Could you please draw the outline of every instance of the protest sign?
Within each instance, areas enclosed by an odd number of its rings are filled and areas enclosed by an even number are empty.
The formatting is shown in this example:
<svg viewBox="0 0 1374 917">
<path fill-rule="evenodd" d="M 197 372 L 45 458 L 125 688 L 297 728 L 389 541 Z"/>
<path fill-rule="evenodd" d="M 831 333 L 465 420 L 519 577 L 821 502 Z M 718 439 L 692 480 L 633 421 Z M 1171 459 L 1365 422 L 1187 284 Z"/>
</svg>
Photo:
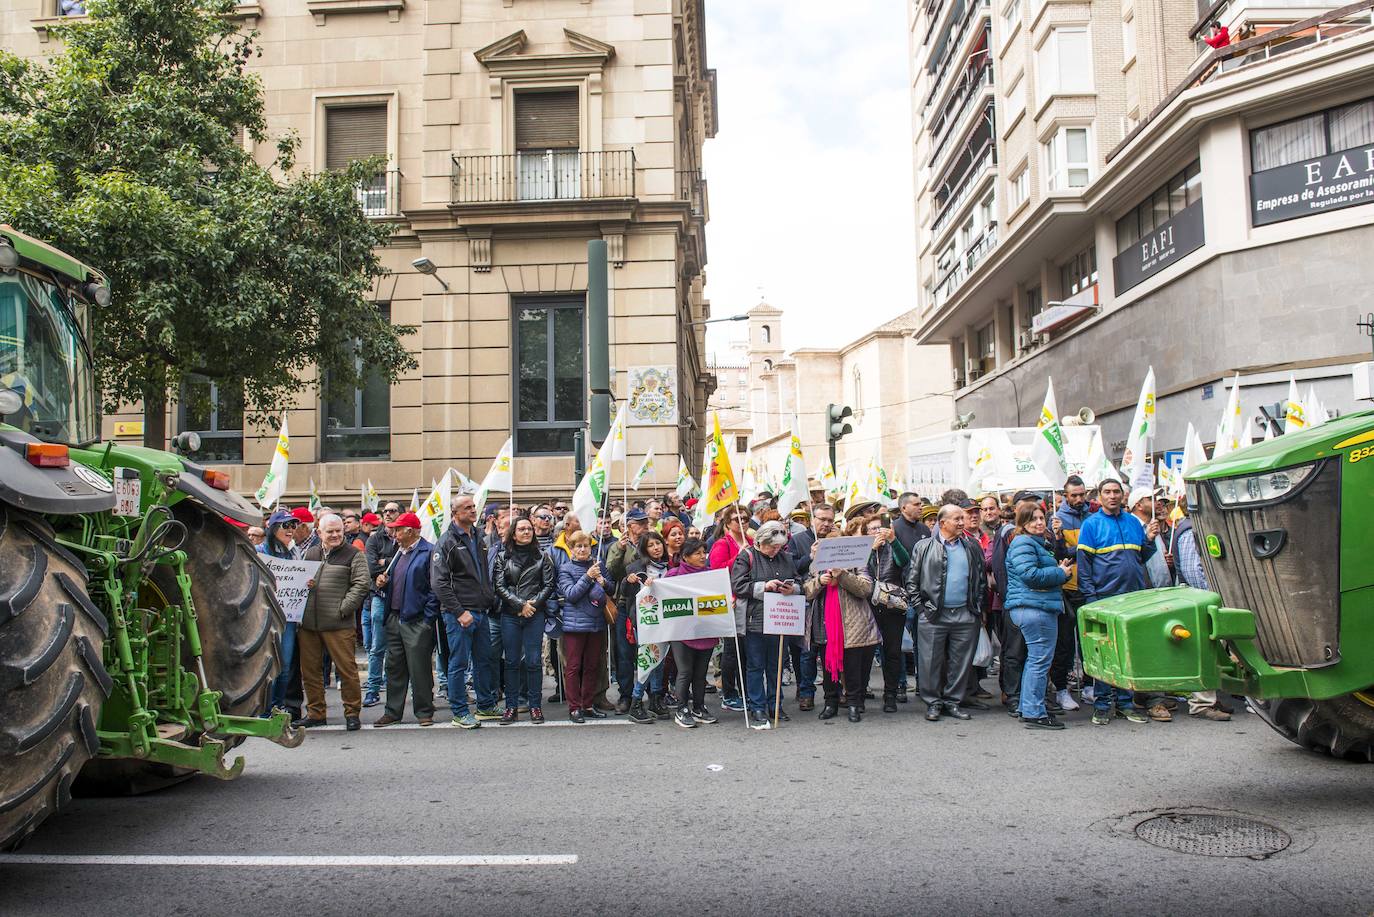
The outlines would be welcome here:
<svg viewBox="0 0 1374 917">
<path fill-rule="evenodd" d="M 665 643 L 676 640 L 735 636 L 735 629 L 729 573 L 725 570 L 712 570 L 696 574 L 655 579 L 648 588 L 641 591 L 638 607 L 638 639 L 641 644 Z"/>
<path fill-rule="evenodd" d="M 834 569 L 860 568 L 866 566 L 873 542 L 872 535 L 821 539 L 818 543 L 817 552 L 812 563 L 812 569 L 818 571 Z"/>
<path fill-rule="evenodd" d="M 806 601 L 802 594 L 786 595 L 771 592 L 764 595 L 764 634 L 793 635 L 804 635 Z"/>
<path fill-rule="evenodd" d="M 301 623 L 309 590 L 307 583 L 315 577 L 321 565 L 320 561 L 306 561 L 277 558 L 269 555 L 260 555 L 275 577 L 277 586 L 276 591 L 277 599 L 288 622 Z"/>
</svg>

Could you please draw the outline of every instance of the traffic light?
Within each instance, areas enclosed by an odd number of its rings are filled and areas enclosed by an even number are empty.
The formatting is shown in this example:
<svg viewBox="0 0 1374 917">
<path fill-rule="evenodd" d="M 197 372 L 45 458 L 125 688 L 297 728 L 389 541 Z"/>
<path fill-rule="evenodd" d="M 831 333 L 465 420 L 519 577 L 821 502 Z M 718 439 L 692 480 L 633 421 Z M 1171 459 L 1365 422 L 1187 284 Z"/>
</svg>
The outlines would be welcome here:
<svg viewBox="0 0 1374 917">
<path fill-rule="evenodd" d="M 835 469 L 836 461 L 836 443 L 843 437 L 853 432 L 853 426 L 845 420 L 853 416 L 853 411 L 851 407 L 830 403 L 827 409 L 827 422 L 826 433 L 829 446 L 831 467 Z"/>
</svg>

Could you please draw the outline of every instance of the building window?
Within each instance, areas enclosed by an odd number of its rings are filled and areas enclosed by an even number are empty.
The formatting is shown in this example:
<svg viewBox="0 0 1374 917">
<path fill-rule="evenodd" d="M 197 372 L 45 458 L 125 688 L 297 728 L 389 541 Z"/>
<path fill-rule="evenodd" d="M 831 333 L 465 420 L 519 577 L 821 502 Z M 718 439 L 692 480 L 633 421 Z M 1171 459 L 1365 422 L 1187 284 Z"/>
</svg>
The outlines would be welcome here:
<svg viewBox="0 0 1374 917">
<path fill-rule="evenodd" d="M 330 105 L 325 110 L 325 168 L 329 170 L 343 170 L 355 161 L 388 156 L 388 108 L 385 103 L 360 105 Z M 367 216 L 383 216 L 395 213 L 397 209 L 388 196 L 388 172 L 383 170 L 359 187 L 356 198 Z"/>
<path fill-rule="evenodd" d="M 1258 172 L 1374 143 L 1374 99 L 1358 102 L 1251 131 L 1252 172 Z"/>
<path fill-rule="evenodd" d="M 1133 11 L 1122 21 L 1123 57 L 1123 64 L 1128 64 L 1136 59 L 1136 37 Z"/>
<path fill-rule="evenodd" d="M 1038 97 L 1042 103 L 1054 95 L 1091 93 L 1093 89 L 1091 50 L 1087 26 L 1054 27 L 1036 53 Z"/>
<path fill-rule="evenodd" d="M 325 395 L 321 459 L 325 461 L 390 459 L 390 389 L 384 377 L 370 370 L 363 375 L 363 385 L 348 392 Z M 365 369 L 355 347 L 353 359 L 358 370 Z M 390 305 L 386 303 L 380 307 L 386 320 L 390 320 Z"/>
<path fill-rule="evenodd" d="M 1021 7 L 1020 0 L 1011 0 L 1002 14 L 1003 24 L 1003 41 L 1010 37 L 1021 22 Z"/>
<path fill-rule="evenodd" d="M 1089 183 L 1091 173 L 1089 129 L 1085 127 L 1066 127 L 1058 130 L 1046 144 L 1046 157 L 1048 189 L 1053 190 L 1084 187 Z"/>
<path fill-rule="evenodd" d="M 1027 319 L 1026 328 L 1029 329 L 1034 318 L 1043 311 L 1044 306 L 1041 288 L 1038 285 L 1026 290 Z"/>
<path fill-rule="evenodd" d="M 763 361 L 764 365 L 764 372 L 771 372 L 774 367 L 772 359 L 766 359 Z"/>
<path fill-rule="evenodd" d="M 516 400 L 517 404 L 515 450 L 518 454 L 565 454 L 573 452 L 574 433 L 586 425 L 586 400 L 584 376 L 584 302 L 577 300 L 540 300 L 517 302 L 515 306 Z"/>
<path fill-rule="evenodd" d="M 735 440 L 735 452 L 741 454 L 742 454 L 748 451 L 748 437 L 745 435 L 736 435 Z"/>
<path fill-rule="evenodd" d="M 1009 199 L 1010 209 L 1014 210 L 1027 200 L 1029 195 L 1029 165 L 1024 163 L 1009 180 Z"/>
<path fill-rule="evenodd" d="M 763 325 L 761 328 L 761 337 L 763 343 L 771 343 L 771 328 L 767 325 Z"/>
<path fill-rule="evenodd" d="M 1067 262 L 1060 267 L 1060 282 L 1061 298 L 1066 299 L 1098 283 L 1098 274 L 1095 250 L 1095 246 L 1091 245 L 1089 247 L 1075 255 Z"/>
<path fill-rule="evenodd" d="M 242 390 L 233 390 L 201 376 L 188 376 L 183 384 L 178 413 L 178 427 L 182 432 L 196 432 L 201 440 L 201 447 L 193 456 L 199 462 L 227 464 L 243 462 L 243 426 L 244 400 Z"/>
<path fill-rule="evenodd" d="M 575 88 L 549 91 L 521 91 L 514 94 L 515 138 L 518 178 L 518 199 L 525 200 L 575 199 L 580 197 L 581 173 L 579 166 L 580 124 L 579 91 Z"/>
<path fill-rule="evenodd" d="M 996 362 L 995 339 L 995 322 L 990 322 L 976 330 L 976 351 L 973 358 L 978 362 L 980 376 L 994 371 Z"/>
<path fill-rule="evenodd" d="M 1201 201 L 1202 197 L 1199 160 L 1194 160 L 1143 200 L 1139 205 L 1117 220 L 1116 228 L 1118 253 L 1124 252 L 1127 248 L 1162 226 L 1164 222 L 1179 214 L 1190 205 Z"/>
<path fill-rule="evenodd" d="M 1022 84 L 1024 71 L 1020 71 L 1011 80 L 1006 91 L 1004 122 L 1009 128 L 1025 110 L 1025 92 Z"/>
</svg>

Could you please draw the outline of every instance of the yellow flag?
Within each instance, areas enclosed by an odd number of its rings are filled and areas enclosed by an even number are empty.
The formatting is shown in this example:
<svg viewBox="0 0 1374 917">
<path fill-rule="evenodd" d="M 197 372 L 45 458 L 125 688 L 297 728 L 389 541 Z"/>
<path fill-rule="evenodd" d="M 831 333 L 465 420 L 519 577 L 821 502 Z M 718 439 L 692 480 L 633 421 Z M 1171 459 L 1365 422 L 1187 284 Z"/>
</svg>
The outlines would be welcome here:
<svg viewBox="0 0 1374 917">
<path fill-rule="evenodd" d="M 736 502 L 739 497 L 737 485 L 720 428 L 718 414 L 713 412 L 713 433 L 707 449 L 707 463 L 703 475 L 703 483 L 705 512 L 713 514 L 723 507 Z"/>
</svg>

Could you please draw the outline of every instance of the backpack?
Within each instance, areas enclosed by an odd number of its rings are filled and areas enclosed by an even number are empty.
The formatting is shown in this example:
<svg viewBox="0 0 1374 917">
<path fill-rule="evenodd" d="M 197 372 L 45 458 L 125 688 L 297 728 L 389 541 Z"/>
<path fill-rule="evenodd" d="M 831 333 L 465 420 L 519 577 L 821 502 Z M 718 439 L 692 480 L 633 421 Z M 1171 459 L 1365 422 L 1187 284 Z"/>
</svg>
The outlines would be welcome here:
<svg viewBox="0 0 1374 917">
<path fill-rule="evenodd" d="M 997 533 L 990 560 L 990 565 L 993 572 L 996 592 L 1004 604 L 1008 586 L 1008 578 L 1006 570 L 1006 556 L 1011 540 L 1010 536 L 1014 531 L 1015 527 L 1010 523 L 1004 523 Z"/>
</svg>

